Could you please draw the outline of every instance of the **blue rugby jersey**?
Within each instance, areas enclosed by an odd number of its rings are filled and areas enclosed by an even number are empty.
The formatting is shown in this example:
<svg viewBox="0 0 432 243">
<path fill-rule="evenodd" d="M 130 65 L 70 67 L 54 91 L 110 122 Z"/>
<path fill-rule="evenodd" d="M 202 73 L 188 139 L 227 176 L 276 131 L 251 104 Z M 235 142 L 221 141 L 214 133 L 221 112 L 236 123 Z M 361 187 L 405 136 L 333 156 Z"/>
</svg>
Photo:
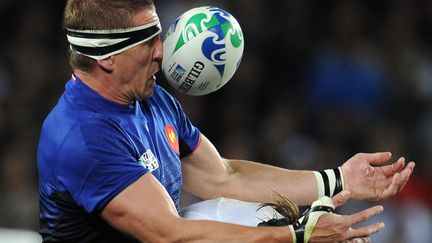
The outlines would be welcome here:
<svg viewBox="0 0 432 243">
<path fill-rule="evenodd" d="M 41 234 L 46 242 L 131 242 L 135 241 L 118 232 L 101 219 L 100 214 L 103 209 L 115 196 L 145 173 L 152 173 L 165 188 L 178 208 L 180 195 L 182 188 L 181 158 L 191 153 L 199 143 L 200 131 L 192 125 L 177 100 L 170 95 L 160 86 L 156 86 L 152 97 L 140 102 L 135 102 L 131 105 L 119 105 L 102 97 L 76 77 L 67 82 L 65 91 L 44 122 L 38 148 L 38 164 L 40 195 L 40 212 Z"/>
</svg>

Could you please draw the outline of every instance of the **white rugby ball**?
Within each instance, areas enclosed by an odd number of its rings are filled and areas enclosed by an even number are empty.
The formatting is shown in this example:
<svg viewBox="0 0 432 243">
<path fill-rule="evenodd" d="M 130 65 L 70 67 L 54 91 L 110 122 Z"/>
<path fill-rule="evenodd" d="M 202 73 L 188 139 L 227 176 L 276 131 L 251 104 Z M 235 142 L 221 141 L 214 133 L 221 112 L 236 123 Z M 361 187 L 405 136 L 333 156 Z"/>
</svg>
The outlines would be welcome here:
<svg viewBox="0 0 432 243">
<path fill-rule="evenodd" d="M 179 92 L 189 95 L 204 95 L 216 91 L 226 84 L 233 76 L 240 64 L 244 48 L 244 40 L 242 31 L 240 26 L 236 19 L 229 13 L 221 8 L 209 6 L 204 6 L 191 9 L 187 11 L 174 21 L 165 35 L 163 43 L 164 51 L 162 63 L 162 70 L 170 85 Z"/>
</svg>

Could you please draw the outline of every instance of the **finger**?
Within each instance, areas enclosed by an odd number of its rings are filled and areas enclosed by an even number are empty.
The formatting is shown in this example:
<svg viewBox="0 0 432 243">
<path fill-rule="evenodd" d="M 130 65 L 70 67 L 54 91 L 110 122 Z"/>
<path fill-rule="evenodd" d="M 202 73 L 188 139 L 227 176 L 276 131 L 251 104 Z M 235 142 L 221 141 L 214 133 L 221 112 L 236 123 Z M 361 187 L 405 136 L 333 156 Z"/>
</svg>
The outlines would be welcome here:
<svg viewBox="0 0 432 243">
<path fill-rule="evenodd" d="M 403 157 L 401 157 L 394 163 L 390 165 L 384 166 L 380 168 L 382 170 L 385 177 L 390 177 L 394 175 L 395 173 L 399 172 L 403 169 L 405 162 L 405 158 Z"/>
<path fill-rule="evenodd" d="M 408 181 L 413 172 L 415 164 L 414 162 L 410 162 L 404 169 L 401 173 L 401 185 L 398 186 L 398 190 L 396 191 L 400 192 L 404 187 Z"/>
<path fill-rule="evenodd" d="M 414 169 L 415 165 L 416 164 L 412 161 L 410 161 L 405 167 L 402 171 L 402 173 L 403 173 L 407 174 L 405 175 L 409 177 L 412 173 Z"/>
<path fill-rule="evenodd" d="M 393 176 L 391 184 L 383 190 L 382 194 L 378 199 L 377 197 L 377 201 L 388 197 L 394 195 L 398 192 L 399 185 L 403 184 L 402 183 L 402 181 L 400 173 L 397 173 Z"/>
<path fill-rule="evenodd" d="M 371 207 L 367 209 L 357 213 L 348 216 L 346 216 L 350 218 L 351 222 L 351 226 L 355 225 L 364 221 L 380 213 L 384 210 L 383 206 L 379 205 L 377 206 Z"/>
<path fill-rule="evenodd" d="M 394 195 L 402 190 L 408 181 L 413 171 L 415 164 L 415 163 L 411 161 L 402 171 L 395 174 L 393 176 L 391 184 L 384 189 L 381 196 L 378 199 L 378 200 L 386 198 Z"/>
<path fill-rule="evenodd" d="M 384 223 L 378 223 L 374 224 L 363 227 L 356 229 L 352 229 L 351 227 L 348 231 L 348 236 L 350 239 L 355 238 L 368 237 L 383 230 L 385 226 Z"/>
<path fill-rule="evenodd" d="M 356 238 L 354 239 L 354 243 L 369 243 L 371 242 L 370 237 L 364 237 L 362 238 Z"/>
<path fill-rule="evenodd" d="M 391 153 L 389 152 L 380 152 L 378 153 L 366 154 L 366 158 L 368 162 L 372 165 L 381 164 L 387 162 L 391 157 Z"/>
<path fill-rule="evenodd" d="M 364 240 L 362 242 L 366 243 L 370 243 L 371 241 L 370 237 L 365 237 L 360 239 Z"/>
<path fill-rule="evenodd" d="M 361 238 L 356 238 L 349 240 L 343 241 L 343 243 L 370 243 L 371 241 L 370 242 L 370 237 L 363 237 Z"/>
<path fill-rule="evenodd" d="M 350 192 L 346 190 L 344 190 L 332 197 L 332 200 L 335 207 L 338 207 L 346 203 L 348 200 L 350 196 Z"/>
</svg>

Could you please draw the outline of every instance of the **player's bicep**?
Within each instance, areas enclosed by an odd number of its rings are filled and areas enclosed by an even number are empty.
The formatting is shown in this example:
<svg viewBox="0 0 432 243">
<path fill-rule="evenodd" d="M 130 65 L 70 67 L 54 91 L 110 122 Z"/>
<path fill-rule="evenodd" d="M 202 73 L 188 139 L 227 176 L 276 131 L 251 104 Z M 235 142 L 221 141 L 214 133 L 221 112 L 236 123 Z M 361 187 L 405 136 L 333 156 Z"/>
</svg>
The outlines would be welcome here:
<svg viewBox="0 0 432 243">
<path fill-rule="evenodd" d="M 165 241 L 169 239 L 170 235 L 170 225 L 179 218 L 174 204 L 166 191 L 152 174 L 147 173 L 131 184 L 110 201 L 102 211 L 101 217 L 118 230 L 134 237 L 141 241 L 156 242 Z"/>
<path fill-rule="evenodd" d="M 184 182 L 184 190 L 205 199 L 213 198 L 218 196 L 221 189 L 229 180 L 233 172 L 228 160 L 222 158 L 217 150 L 209 140 L 204 135 L 203 134 L 199 145 L 192 154 L 187 156 L 182 159 L 182 166 Z"/>
</svg>

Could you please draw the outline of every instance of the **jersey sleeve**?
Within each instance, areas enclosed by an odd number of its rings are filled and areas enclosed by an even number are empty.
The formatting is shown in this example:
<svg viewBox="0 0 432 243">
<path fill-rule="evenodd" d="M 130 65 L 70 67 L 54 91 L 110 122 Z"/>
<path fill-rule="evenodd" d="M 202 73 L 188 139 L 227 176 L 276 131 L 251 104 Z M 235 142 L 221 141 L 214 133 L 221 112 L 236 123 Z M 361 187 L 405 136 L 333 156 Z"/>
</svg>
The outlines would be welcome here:
<svg viewBox="0 0 432 243">
<path fill-rule="evenodd" d="M 89 213 L 100 213 L 103 209 L 113 198 L 143 175 L 149 171 L 137 162 L 135 150 L 127 136 L 120 127 L 109 120 L 96 117 L 71 129 L 68 139 L 62 144 L 60 155 L 61 160 L 58 164 L 58 169 L 59 180 L 68 191 L 76 203 L 82 207 Z"/>
<path fill-rule="evenodd" d="M 194 126 L 188 117 L 183 110 L 178 102 L 175 103 L 177 103 L 179 112 L 178 113 L 178 129 L 179 137 L 180 157 L 182 158 L 192 153 L 197 147 L 200 141 L 201 135 L 201 134 L 198 128 Z"/>
</svg>

